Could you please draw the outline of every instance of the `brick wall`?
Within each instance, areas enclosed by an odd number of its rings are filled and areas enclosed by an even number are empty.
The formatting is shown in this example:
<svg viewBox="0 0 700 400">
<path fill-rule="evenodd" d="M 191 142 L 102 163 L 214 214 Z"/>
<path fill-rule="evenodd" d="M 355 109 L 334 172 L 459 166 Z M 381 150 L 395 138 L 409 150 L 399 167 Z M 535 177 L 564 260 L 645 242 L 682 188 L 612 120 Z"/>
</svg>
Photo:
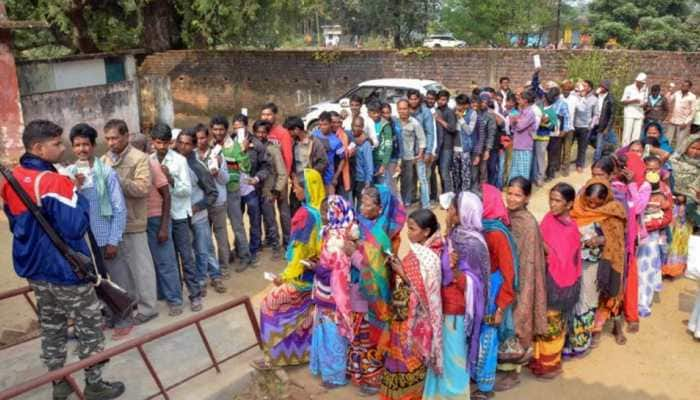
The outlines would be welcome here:
<svg viewBox="0 0 700 400">
<path fill-rule="evenodd" d="M 376 50 L 348 50 L 321 54 L 310 50 L 288 51 L 172 51 L 148 55 L 139 68 L 139 76 L 154 75 L 169 76 L 171 82 L 176 124 L 183 125 L 203 120 L 215 113 L 235 114 L 242 107 L 247 107 L 252 115 L 256 115 L 261 105 L 268 101 L 277 102 L 283 114 L 302 114 L 310 104 L 338 97 L 355 84 L 368 79 L 385 78 L 420 78 L 437 80 L 454 91 L 467 91 L 471 85 L 495 85 L 500 76 L 510 76 L 514 86 L 523 84 L 530 79 L 532 68 L 532 54 L 541 54 L 543 68 L 542 79 L 563 79 L 566 75 L 566 60 L 587 51 L 556 51 L 509 49 L 441 49 L 406 55 L 396 51 Z M 610 64 L 624 60 L 630 64 L 632 71 L 646 71 L 651 82 L 664 84 L 673 79 L 692 79 L 697 81 L 700 76 L 700 53 L 645 52 L 633 51 L 601 51 Z"/>
</svg>

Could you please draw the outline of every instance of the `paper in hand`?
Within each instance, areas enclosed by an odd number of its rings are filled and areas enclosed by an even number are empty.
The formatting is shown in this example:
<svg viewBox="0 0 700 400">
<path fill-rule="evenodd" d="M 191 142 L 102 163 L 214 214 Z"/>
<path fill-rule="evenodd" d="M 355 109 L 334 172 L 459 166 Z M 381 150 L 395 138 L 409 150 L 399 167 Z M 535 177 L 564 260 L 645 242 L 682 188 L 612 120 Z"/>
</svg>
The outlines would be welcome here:
<svg viewBox="0 0 700 400">
<path fill-rule="evenodd" d="M 264 279 L 272 282 L 273 281 L 277 278 L 276 274 L 269 272 L 264 272 Z"/>
<path fill-rule="evenodd" d="M 535 54 L 533 57 L 534 67 L 535 69 L 539 69 L 542 67 L 540 55 L 539 54 Z"/>
</svg>

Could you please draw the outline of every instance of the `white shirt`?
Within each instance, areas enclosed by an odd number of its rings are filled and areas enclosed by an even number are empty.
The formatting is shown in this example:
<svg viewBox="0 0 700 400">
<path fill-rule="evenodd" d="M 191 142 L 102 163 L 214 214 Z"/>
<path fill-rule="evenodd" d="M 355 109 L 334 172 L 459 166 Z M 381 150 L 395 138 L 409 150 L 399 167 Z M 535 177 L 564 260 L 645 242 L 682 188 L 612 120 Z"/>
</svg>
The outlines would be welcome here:
<svg viewBox="0 0 700 400">
<path fill-rule="evenodd" d="M 626 105 L 623 112 L 624 118 L 643 119 L 645 115 L 643 107 L 648 96 L 648 91 L 646 85 L 641 88 L 643 89 L 638 89 L 636 82 L 627 86 L 624 90 L 622 101 L 635 100 L 640 100 L 640 102 L 638 103 Z"/>
<path fill-rule="evenodd" d="M 572 125 L 575 118 L 576 107 L 581 99 L 575 92 L 571 92 L 568 97 L 564 97 L 563 93 L 562 98 L 567 105 L 569 113 L 570 118 L 572 122 Z"/>
<path fill-rule="evenodd" d="M 169 150 L 160 164 L 166 166 L 173 179 L 173 184 L 170 188 L 171 200 L 171 218 L 174 220 L 182 220 L 192 216 L 192 204 L 191 200 L 192 192 L 192 184 L 189 167 L 186 159 L 181 155 L 172 150 Z M 152 153 L 150 157 L 157 162 L 159 162 L 158 157 L 156 153 Z"/>
</svg>

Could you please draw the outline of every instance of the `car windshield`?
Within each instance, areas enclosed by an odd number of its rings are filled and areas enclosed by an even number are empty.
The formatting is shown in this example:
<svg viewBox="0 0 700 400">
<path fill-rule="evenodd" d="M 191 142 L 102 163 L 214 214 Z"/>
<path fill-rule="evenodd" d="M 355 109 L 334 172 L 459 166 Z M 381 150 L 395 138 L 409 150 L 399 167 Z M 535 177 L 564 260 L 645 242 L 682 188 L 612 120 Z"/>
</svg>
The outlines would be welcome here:
<svg viewBox="0 0 700 400">
<path fill-rule="evenodd" d="M 432 83 L 424 86 L 424 87 L 426 90 L 426 92 L 432 90 L 436 92 L 440 92 L 439 91 L 444 89 L 444 86 L 441 85 L 437 83 Z"/>
<path fill-rule="evenodd" d="M 366 86 L 361 87 L 356 87 L 350 90 L 346 93 L 337 99 L 336 102 L 341 102 L 339 101 L 345 98 L 349 98 L 353 95 L 356 95 L 362 98 L 364 105 L 370 97 L 381 98 L 381 89 L 376 87 Z"/>
<path fill-rule="evenodd" d="M 434 36 L 430 36 L 430 39 L 439 40 L 455 40 L 453 36 L 449 35 L 436 35 Z"/>
</svg>

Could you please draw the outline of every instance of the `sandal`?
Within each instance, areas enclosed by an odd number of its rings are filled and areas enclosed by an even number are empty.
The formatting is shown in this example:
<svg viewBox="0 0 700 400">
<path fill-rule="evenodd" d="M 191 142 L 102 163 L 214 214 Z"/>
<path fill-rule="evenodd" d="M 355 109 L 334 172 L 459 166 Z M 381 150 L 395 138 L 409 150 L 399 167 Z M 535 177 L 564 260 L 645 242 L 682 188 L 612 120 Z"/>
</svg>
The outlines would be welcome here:
<svg viewBox="0 0 700 400">
<path fill-rule="evenodd" d="M 134 327 L 131 324 L 130 326 L 122 328 L 115 328 L 113 329 L 112 340 L 116 340 L 114 341 L 120 340 L 128 336 Z"/>
<path fill-rule="evenodd" d="M 259 371 L 269 371 L 274 370 L 280 368 L 273 365 L 269 362 L 263 359 L 258 359 L 260 360 L 255 360 L 250 362 L 250 366 Z"/>
<path fill-rule="evenodd" d="M 640 326 L 639 322 L 628 322 L 627 327 L 627 332 L 632 334 L 637 333 L 639 332 Z"/>
<path fill-rule="evenodd" d="M 471 400 L 486 400 L 491 398 L 494 397 L 494 392 L 483 392 L 479 390 L 478 390 L 470 395 Z"/>
<path fill-rule="evenodd" d="M 159 314 L 157 313 L 147 316 L 143 314 L 139 313 L 134 318 L 134 323 L 137 325 L 141 325 L 146 323 L 156 318 Z"/>
</svg>

